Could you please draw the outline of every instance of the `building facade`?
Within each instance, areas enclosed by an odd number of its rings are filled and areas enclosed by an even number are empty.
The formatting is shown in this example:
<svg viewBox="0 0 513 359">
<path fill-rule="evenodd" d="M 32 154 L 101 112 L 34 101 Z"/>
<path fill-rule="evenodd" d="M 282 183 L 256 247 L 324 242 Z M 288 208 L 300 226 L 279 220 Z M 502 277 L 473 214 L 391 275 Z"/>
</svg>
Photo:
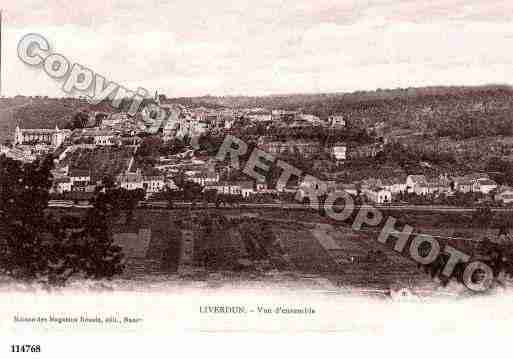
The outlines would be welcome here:
<svg viewBox="0 0 513 359">
<path fill-rule="evenodd" d="M 70 134 L 72 132 L 69 130 L 60 130 L 57 125 L 54 129 L 21 129 L 18 125 L 15 130 L 14 139 L 14 145 L 29 145 L 42 144 L 58 148 Z"/>
</svg>

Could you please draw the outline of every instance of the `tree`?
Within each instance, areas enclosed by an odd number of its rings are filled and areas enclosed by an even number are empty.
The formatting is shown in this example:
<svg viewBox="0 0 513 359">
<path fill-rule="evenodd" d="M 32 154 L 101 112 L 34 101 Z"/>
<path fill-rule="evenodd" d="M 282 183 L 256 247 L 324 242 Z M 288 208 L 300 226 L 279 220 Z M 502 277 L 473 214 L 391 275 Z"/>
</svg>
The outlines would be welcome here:
<svg viewBox="0 0 513 359">
<path fill-rule="evenodd" d="M 119 188 L 115 189 L 111 188 L 106 191 L 110 191 L 113 195 L 112 201 L 113 199 L 118 204 L 118 208 L 122 209 L 127 211 L 126 224 L 130 224 L 133 219 L 134 211 L 139 203 L 141 201 L 145 199 L 145 191 L 142 189 L 128 190 L 123 188 Z"/>
<path fill-rule="evenodd" d="M 164 156 L 169 155 L 175 155 L 182 152 L 186 149 L 186 144 L 179 138 L 175 138 L 173 139 L 168 141 L 162 144 L 161 148 L 160 149 L 160 154 Z"/>
<path fill-rule="evenodd" d="M 157 136 L 149 136 L 144 138 L 137 150 L 136 157 L 141 161 L 146 161 L 151 162 L 152 159 L 157 158 L 160 154 L 163 143 L 161 138 Z"/>
<path fill-rule="evenodd" d="M 110 278 L 116 275 L 121 274 L 124 268 L 123 259 L 122 248 L 113 244 L 113 239 L 109 229 L 110 222 L 117 207 L 117 195 L 112 191 L 108 190 L 104 192 L 99 190 L 93 200 L 93 207 L 89 210 L 87 214 L 83 231 L 77 234 L 76 237 L 80 242 L 77 249 L 81 252 L 82 256 L 78 270 L 88 277 L 96 279 L 105 278 Z"/>
<path fill-rule="evenodd" d="M 52 158 L 43 161 L 25 165 L 2 156 L 0 160 L 0 239 L 2 240 L 1 265 L 6 274 L 18 279 L 33 280 L 40 276 L 44 276 L 49 271 L 47 254 L 48 238 L 50 227 L 46 221 L 44 211 L 48 204 L 50 187 L 52 183 L 51 178 Z"/>
<path fill-rule="evenodd" d="M 174 188 L 170 188 L 166 186 L 164 190 L 160 193 L 160 197 L 168 202 L 168 208 L 172 208 L 174 204 L 174 202 L 178 201 L 183 200 L 183 191 L 179 191 L 179 190 Z"/>
<path fill-rule="evenodd" d="M 25 165 L 2 156 L 0 160 L 0 241 L 2 245 L 0 249 L 0 267 L 8 275 L 16 279 L 31 282 L 36 281 L 52 285 L 63 285 L 71 277 L 76 274 L 92 278 L 109 278 L 123 271 L 121 248 L 113 244 L 109 229 L 109 221 L 116 212 L 116 198 L 110 190 L 98 191 L 93 202 L 94 206 L 88 212 L 84 221 L 59 220 L 46 213 L 49 197 L 49 190 L 52 184 L 51 170 L 53 165 L 53 158 L 51 157 Z"/>
<path fill-rule="evenodd" d="M 205 190 L 204 195 L 205 201 L 208 203 L 216 203 L 217 201 L 218 193 L 217 195 L 217 190 L 213 189 L 207 189 L 209 190 Z"/>
<path fill-rule="evenodd" d="M 71 125 L 72 129 L 79 129 L 87 127 L 88 121 L 89 121 L 89 117 L 88 113 L 84 112 L 81 111 L 74 114 L 73 116 Z"/>
<path fill-rule="evenodd" d="M 95 122 L 94 126 L 99 127 L 101 124 L 103 120 L 107 119 L 108 115 L 104 113 L 97 113 L 95 117 Z"/>
<path fill-rule="evenodd" d="M 480 227 L 484 227 L 489 226 L 493 219 L 493 214 L 492 210 L 488 207 L 479 207 L 481 208 L 477 208 L 472 217 L 472 223 Z"/>
<path fill-rule="evenodd" d="M 187 180 L 178 180 L 178 181 L 174 183 L 179 187 L 180 187 L 183 192 L 183 199 L 186 201 L 191 201 L 194 203 L 198 200 L 202 198 L 202 195 L 203 187 L 197 183 Z"/>
</svg>

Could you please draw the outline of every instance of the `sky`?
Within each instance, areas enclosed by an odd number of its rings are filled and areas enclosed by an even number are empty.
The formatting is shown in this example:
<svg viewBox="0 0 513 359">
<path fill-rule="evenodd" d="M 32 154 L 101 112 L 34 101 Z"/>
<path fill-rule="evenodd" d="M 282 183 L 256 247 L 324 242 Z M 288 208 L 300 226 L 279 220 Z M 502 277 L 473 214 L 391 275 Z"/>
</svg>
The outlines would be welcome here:
<svg viewBox="0 0 513 359">
<path fill-rule="evenodd" d="M 265 95 L 270 94 L 336 92 L 443 85 L 513 84 L 513 1 L 509 0 L 421 0 L 337 0 L 215 0 L 120 0 L 2 0 L 3 17 L 2 52 L 3 59 L 2 88 L 3 95 L 36 95 L 63 96 L 62 83 L 51 78 L 40 68 L 29 67 L 18 59 L 16 48 L 21 37 L 28 33 L 39 33 L 49 40 L 52 50 L 130 89 L 141 87 L 171 96 L 234 95 Z"/>
</svg>

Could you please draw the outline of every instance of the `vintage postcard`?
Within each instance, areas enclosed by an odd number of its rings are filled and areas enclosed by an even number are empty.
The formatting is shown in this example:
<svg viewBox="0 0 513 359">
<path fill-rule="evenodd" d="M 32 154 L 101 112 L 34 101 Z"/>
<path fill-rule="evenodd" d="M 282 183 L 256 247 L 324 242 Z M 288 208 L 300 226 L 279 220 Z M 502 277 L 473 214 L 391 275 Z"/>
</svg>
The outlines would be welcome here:
<svg viewBox="0 0 513 359">
<path fill-rule="evenodd" d="M 0 333 L 5 341 L 0 351 L 16 357 L 77 356 L 73 335 L 111 336 L 128 335 L 124 350 L 134 353 L 142 336 L 190 334 L 296 334 L 326 335 L 336 333 L 362 338 L 413 337 L 421 332 L 430 335 L 507 334 L 513 322 L 512 292 L 513 253 L 513 4 L 508 1 L 296 0 L 232 1 L 182 0 L 138 1 L 91 0 L 79 1 L 2 0 L 0 9 Z M 106 353 L 98 343 L 79 350 L 85 356 Z M 67 350 L 49 340 L 56 336 L 66 339 Z"/>
</svg>

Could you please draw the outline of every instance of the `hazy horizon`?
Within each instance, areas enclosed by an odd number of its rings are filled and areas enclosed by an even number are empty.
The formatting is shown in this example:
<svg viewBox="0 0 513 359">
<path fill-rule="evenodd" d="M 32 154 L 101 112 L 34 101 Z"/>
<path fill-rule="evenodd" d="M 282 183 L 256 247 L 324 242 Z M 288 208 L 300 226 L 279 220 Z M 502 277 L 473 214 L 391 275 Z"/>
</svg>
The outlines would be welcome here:
<svg viewBox="0 0 513 359">
<path fill-rule="evenodd" d="M 304 0 L 263 1 L 255 4 L 248 0 L 235 3 L 224 1 L 213 3 L 195 0 L 155 1 L 147 3 L 91 0 L 87 3 L 33 0 L 8 0 L 3 7 L 3 88 L 2 95 L 67 97 L 60 89 L 61 83 L 49 78 L 42 70 L 25 66 L 16 56 L 16 44 L 22 36 L 31 32 L 40 33 L 48 39 L 53 50 L 130 89 L 144 87 L 153 94 L 155 90 L 169 97 L 234 96 L 251 96 L 346 93 L 384 89 L 431 87 L 469 87 L 493 84 L 507 84 L 513 76 L 512 57 L 509 50 L 513 44 L 513 28 L 509 14 L 513 11 L 513 3 L 497 0 L 484 3 L 479 1 L 437 0 L 427 4 L 421 1 L 379 0 L 366 2 L 322 0 L 314 3 Z"/>
<path fill-rule="evenodd" d="M 486 84 L 470 86 L 466 85 L 439 85 L 399 88 L 384 88 L 368 89 L 349 91 L 345 92 L 341 91 L 333 92 L 313 92 L 279 93 L 271 93 L 263 95 L 231 94 L 222 95 L 212 94 L 201 94 L 186 96 L 170 96 L 165 93 L 157 93 L 160 95 L 164 95 L 168 99 L 193 98 L 204 98 L 208 97 L 217 98 L 235 98 L 239 97 L 250 98 L 279 97 L 296 96 L 318 96 L 322 95 L 329 96 L 355 95 L 361 93 L 371 94 L 371 93 L 399 91 L 436 89 L 447 90 L 457 89 L 476 90 L 492 88 L 496 89 L 501 88 L 507 88 L 513 91 L 513 85 L 507 84 L 492 83 Z M 53 99 L 73 98 L 78 99 L 84 96 L 71 96 L 63 92 L 61 96 L 51 96 L 43 94 L 35 94 L 29 95 L 21 93 L 19 94 L 4 96 L 0 96 L 0 98 L 13 98 L 17 96 L 28 97 L 47 97 Z M 149 94 L 151 95 L 145 98 L 151 99 L 154 98 L 154 94 Z"/>
</svg>

